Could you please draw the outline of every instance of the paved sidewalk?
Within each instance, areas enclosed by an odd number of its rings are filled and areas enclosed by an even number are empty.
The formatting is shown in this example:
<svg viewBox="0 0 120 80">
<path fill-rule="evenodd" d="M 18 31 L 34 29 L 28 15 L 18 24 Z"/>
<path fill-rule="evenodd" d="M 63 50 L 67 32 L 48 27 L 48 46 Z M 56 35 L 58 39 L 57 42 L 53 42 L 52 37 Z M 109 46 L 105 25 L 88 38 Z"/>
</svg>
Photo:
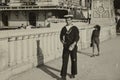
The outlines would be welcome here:
<svg viewBox="0 0 120 80">
<path fill-rule="evenodd" d="M 91 50 L 90 48 L 85 50 L 83 50 L 79 52 L 78 53 L 78 74 L 75 79 L 71 79 L 69 78 L 70 70 L 70 61 L 69 59 L 68 69 L 68 73 L 67 80 L 120 80 L 120 36 L 119 36 L 115 38 L 104 42 L 102 43 L 101 44 L 101 51 L 100 56 L 96 57 L 92 57 L 92 59 L 89 55 L 91 54 Z M 12 80 L 59 80 L 60 76 L 60 73 L 62 61 L 60 57 L 59 59 L 54 60 L 45 64 L 45 65 L 38 68 L 34 68 L 30 70 L 20 74 L 9 79 Z"/>
</svg>

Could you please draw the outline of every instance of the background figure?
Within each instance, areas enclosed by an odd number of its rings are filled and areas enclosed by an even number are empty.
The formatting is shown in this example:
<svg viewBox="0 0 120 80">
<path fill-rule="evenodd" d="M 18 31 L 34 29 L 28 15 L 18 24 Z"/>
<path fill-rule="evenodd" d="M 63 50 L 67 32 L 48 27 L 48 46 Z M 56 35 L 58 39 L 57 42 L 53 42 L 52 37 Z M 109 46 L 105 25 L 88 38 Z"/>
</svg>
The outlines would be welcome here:
<svg viewBox="0 0 120 80">
<path fill-rule="evenodd" d="M 93 50 L 93 55 L 92 53 L 91 57 L 95 56 L 99 56 L 100 50 L 99 43 L 100 45 L 99 35 L 100 37 L 100 28 L 102 28 L 98 25 L 95 25 L 94 28 L 95 28 L 92 33 L 91 40 L 91 46 Z M 95 46 L 96 46 L 98 53 L 95 53 Z"/>
<path fill-rule="evenodd" d="M 89 25 L 91 22 L 91 14 L 90 14 L 87 19 Z"/>
<path fill-rule="evenodd" d="M 22 25 L 18 28 L 22 29 L 26 29 L 24 27 L 24 24 L 20 24 Z"/>
<path fill-rule="evenodd" d="M 120 32 L 120 19 L 119 19 L 116 26 L 116 31 L 119 32 Z"/>
<path fill-rule="evenodd" d="M 77 27 L 72 24 L 72 15 L 66 15 L 65 18 L 66 16 L 66 21 L 67 25 L 62 28 L 60 35 L 60 39 L 63 45 L 63 49 L 62 60 L 62 65 L 61 74 L 62 80 L 66 80 L 67 69 L 69 57 L 70 55 L 71 61 L 71 74 L 70 78 L 75 78 L 75 76 L 77 73 L 77 43 L 79 39 L 79 31 Z"/>
</svg>

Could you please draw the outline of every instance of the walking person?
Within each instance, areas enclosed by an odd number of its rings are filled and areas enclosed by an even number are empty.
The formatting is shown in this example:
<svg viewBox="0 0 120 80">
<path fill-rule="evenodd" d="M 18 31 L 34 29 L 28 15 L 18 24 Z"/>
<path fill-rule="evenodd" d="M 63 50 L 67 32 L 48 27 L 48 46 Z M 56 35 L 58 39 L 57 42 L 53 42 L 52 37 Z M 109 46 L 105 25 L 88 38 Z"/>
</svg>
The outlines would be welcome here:
<svg viewBox="0 0 120 80">
<path fill-rule="evenodd" d="M 72 24 L 72 21 L 73 15 L 65 15 L 66 24 L 62 29 L 60 35 L 60 39 L 63 45 L 63 50 L 62 59 L 62 63 L 61 76 L 62 80 L 66 80 L 67 70 L 68 63 L 69 57 L 70 55 L 71 61 L 71 76 L 69 77 L 74 78 L 75 78 L 75 76 L 77 73 L 77 43 L 79 39 L 79 31 L 77 27 Z"/>
<path fill-rule="evenodd" d="M 98 56 L 100 55 L 100 46 L 99 48 L 100 40 L 99 38 L 100 34 L 100 28 L 102 28 L 98 25 L 96 25 L 95 24 L 94 29 L 92 33 L 91 40 L 91 46 L 93 51 L 93 55 L 92 53 L 91 57 Z M 98 48 L 97 49 L 97 53 L 95 53 L 95 48 Z M 95 47 L 95 46 L 96 46 L 97 47 Z"/>
</svg>

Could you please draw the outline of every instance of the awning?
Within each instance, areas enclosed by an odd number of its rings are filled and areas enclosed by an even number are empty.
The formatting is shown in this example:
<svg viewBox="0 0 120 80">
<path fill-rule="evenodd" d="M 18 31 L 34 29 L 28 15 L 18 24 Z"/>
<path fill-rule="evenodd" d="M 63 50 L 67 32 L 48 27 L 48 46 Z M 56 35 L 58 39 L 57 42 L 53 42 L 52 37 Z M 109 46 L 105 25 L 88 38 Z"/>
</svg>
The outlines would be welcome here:
<svg viewBox="0 0 120 80">
<path fill-rule="evenodd" d="M 66 10 L 71 9 L 69 7 L 59 6 L 41 6 L 33 5 L 35 6 L 31 5 L 33 6 L 0 6 L 0 11 L 11 11 L 16 10 L 14 11 L 23 10 Z"/>
</svg>

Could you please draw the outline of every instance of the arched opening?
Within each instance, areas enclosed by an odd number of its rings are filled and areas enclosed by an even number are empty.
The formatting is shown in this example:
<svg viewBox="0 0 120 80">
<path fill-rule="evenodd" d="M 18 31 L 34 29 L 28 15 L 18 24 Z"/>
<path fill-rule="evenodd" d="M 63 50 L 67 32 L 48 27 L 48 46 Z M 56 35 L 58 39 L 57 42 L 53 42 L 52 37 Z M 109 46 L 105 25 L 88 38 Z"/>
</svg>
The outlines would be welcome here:
<svg viewBox="0 0 120 80">
<path fill-rule="evenodd" d="M 29 24 L 35 26 L 36 26 L 36 14 L 34 12 L 30 12 L 29 15 Z"/>
<path fill-rule="evenodd" d="M 58 18 L 64 18 L 64 15 L 68 14 L 68 11 L 66 10 L 53 10 L 52 12 L 54 13 L 52 14 Z"/>
<path fill-rule="evenodd" d="M 5 6 L 3 5 L 7 5 L 7 3 L 11 0 L 0 0 L 0 5 Z"/>
<path fill-rule="evenodd" d="M 8 15 L 4 13 L 2 13 L 2 22 L 3 26 L 8 26 Z"/>
</svg>

